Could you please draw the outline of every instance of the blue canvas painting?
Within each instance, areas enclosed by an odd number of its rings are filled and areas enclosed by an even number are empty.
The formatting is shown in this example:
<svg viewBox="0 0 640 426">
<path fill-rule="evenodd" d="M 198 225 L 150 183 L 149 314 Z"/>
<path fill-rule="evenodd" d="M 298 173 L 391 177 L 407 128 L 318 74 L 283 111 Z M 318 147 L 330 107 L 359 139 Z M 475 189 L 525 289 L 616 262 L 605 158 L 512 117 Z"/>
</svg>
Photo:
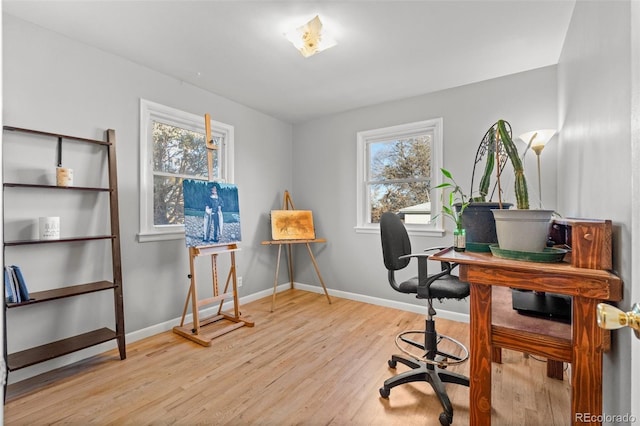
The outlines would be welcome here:
<svg viewBox="0 0 640 426">
<path fill-rule="evenodd" d="M 234 243 L 241 241 L 241 233 L 238 189 L 236 185 L 223 183 L 192 180 L 183 180 L 185 238 L 187 247 L 197 247 L 215 245 L 222 245 Z"/>
</svg>

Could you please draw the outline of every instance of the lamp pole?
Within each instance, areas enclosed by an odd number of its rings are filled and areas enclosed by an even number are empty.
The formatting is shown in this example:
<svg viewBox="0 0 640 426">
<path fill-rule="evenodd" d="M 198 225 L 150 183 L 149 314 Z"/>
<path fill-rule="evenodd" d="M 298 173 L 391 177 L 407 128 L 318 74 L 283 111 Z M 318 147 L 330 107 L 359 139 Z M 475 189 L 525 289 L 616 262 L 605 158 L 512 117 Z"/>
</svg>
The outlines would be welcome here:
<svg viewBox="0 0 640 426">
<path fill-rule="evenodd" d="M 544 149 L 544 145 L 542 144 L 540 145 L 532 145 L 531 149 L 536 153 L 537 159 L 538 182 L 539 196 L 539 207 L 542 208 L 542 204 L 541 181 L 541 162 L 540 158 L 542 150 Z"/>
</svg>

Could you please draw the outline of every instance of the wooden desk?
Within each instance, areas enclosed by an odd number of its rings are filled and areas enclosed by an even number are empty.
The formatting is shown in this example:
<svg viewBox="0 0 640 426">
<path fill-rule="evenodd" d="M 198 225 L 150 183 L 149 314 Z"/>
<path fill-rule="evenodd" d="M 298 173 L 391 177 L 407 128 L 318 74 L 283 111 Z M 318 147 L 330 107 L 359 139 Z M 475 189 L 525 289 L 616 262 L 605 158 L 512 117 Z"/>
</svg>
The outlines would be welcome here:
<svg viewBox="0 0 640 426">
<path fill-rule="evenodd" d="M 459 263 L 460 279 L 470 283 L 470 425 L 491 425 L 491 395 L 492 347 L 497 346 L 540 355 L 559 360 L 569 360 L 572 366 L 571 424 L 586 424 L 575 414 L 588 413 L 592 416 L 602 415 L 602 353 L 606 344 L 605 333 L 598 327 L 596 317 L 596 305 L 602 301 L 619 301 L 622 297 L 622 282 L 617 276 L 605 270 L 578 268 L 564 262 L 549 264 L 509 260 L 497 258 L 488 253 L 458 252 L 448 249 L 433 256 L 433 260 Z M 506 325 L 496 326 L 492 324 L 492 286 L 511 287 L 573 296 L 571 340 L 559 339 L 536 333 L 523 334 L 520 330 L 511 329 Z"/>
<path fill-rule="evenodd" d="M 321 238 L 316 238 L 314 239 L 288 240 L 274 240 L 262 241 L 261 245 L 278 245 L 277 263 L 276 267 L 272 300 L 271 312 L 274 311 L 279 272 L 282 247 L 287 245 L 290 288 L 294 288 L 294 277 L 292 253 L 292 244 L 305 244 L 308 252 L 329 304 L 331 304 L 331 300 L 320 272 L 319 267 L 311 249 L 310 243 L 325 243 L 327 239 Z"/>
</svg>

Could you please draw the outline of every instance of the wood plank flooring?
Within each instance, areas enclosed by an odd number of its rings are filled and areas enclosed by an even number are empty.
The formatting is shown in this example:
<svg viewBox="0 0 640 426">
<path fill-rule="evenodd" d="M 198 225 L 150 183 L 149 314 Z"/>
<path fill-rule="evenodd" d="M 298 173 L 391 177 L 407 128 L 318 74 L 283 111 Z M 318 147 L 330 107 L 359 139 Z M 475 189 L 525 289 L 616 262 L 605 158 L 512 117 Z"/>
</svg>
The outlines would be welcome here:
<svg viewBox="0 0 640 426">
<path fill-rule="evenodd" d="M 203 347 L 170 331 L 127 345 L 127 360 L 120 361 L 116 350 L 11 386 L 8 390 L 4 421 L 8 425 L 79 424 L 120 425 L 166 424 L 193 425 L 437 425 L 441 407 L 427 383 L 406 384 L 393 389 L 388 400 L 380 398 L 378 390 L 385 380 L 395 374 L 386 364 L 390 355 L 397 352 L 393 339 L 399 331 L 424 328 L 424 317 L 418 314 L 332 297 L 333 303 L 329 305 L 324 295 L 297 290 L 278 293 L 275 312 L 270 312 L 271 297 L 241 306 L 242 314 L 255 321 L 255 328 L 243 327 L 213 340 L 211 347 Z M 493 366 L 493 425 L 569 425 L 570 390 L 567 378 L 562 381 L 547 378 L 545 363 L 505 349 L 502 364 Z M 468 388 L 457 385 L 446 385 L 454 410 L 454 425 L 468 425 Z M 469 325 L 440 319 L 436 322 L 438 330 L 468 345 Z M 469 363 L 451 368 L 468 376 Z M 407 369 L 399 364 L 397 373 Z"/>
</svg>

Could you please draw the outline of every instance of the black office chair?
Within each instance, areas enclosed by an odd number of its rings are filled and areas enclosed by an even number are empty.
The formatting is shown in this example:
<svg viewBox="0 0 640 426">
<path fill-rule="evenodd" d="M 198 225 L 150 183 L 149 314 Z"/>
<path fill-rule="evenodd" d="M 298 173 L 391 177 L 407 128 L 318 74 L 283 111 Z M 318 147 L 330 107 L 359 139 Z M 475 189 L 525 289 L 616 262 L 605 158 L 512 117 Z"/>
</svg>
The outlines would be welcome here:
<svg viewBox="0 0 640 426">
<path fill-rule="evenodd" d="M 379 394 L 384 398 L 388 398 L 392 387 L 411 382 L 424 381 L 429 383 L 438 397 L 444 409 L 439 418 L 441 425 L 451 425 L 453 418 L 453 409 L 443 383 L 451 383 L 469 386 L 469 380 L 466 376 L 445 370 L 450 365 L 461 363 L 468 359 L 468 351 L 461 343 L 447 336 L 437 334 L 435 329 L 433 299 L 463 299 L 469 295 L 469 286 L 450 273 L 458 265 L 441 261 L 441 271 L 435 274 L 429 275 L 427 269 L 428 258 L 431 254 L 427 253 L 411 254 L 411 245 L 407 231 L 401 219 L 395 213 L 387 212 L 380 217 L 380 228 L 384 263 L 388 271 L 388 280 L 394 289 L 402 293 L 415 294 L 418 299 L 426 299 L 428 306 L 425 330 L 413 330 L 400 333 L 396 338 L 396 346 L 408 356 L 394 354 L 388 362 L 389 368 L 396 368 L 398 361 L 412 369 L 386 380 Z M 414 256 L 418 261 L 418 276 L 397 284 L 394 273 L 408 266 Z M 462 355 L 458 356 L 438 350 L 438 345 L 444 338 L 461 349 Z M 414 341 L 406 336 L 419 333 L 424 339 L 424 344 Z M 420 355 L 414 355 L 403 346 L 419 347 Z"/>
</svg>

